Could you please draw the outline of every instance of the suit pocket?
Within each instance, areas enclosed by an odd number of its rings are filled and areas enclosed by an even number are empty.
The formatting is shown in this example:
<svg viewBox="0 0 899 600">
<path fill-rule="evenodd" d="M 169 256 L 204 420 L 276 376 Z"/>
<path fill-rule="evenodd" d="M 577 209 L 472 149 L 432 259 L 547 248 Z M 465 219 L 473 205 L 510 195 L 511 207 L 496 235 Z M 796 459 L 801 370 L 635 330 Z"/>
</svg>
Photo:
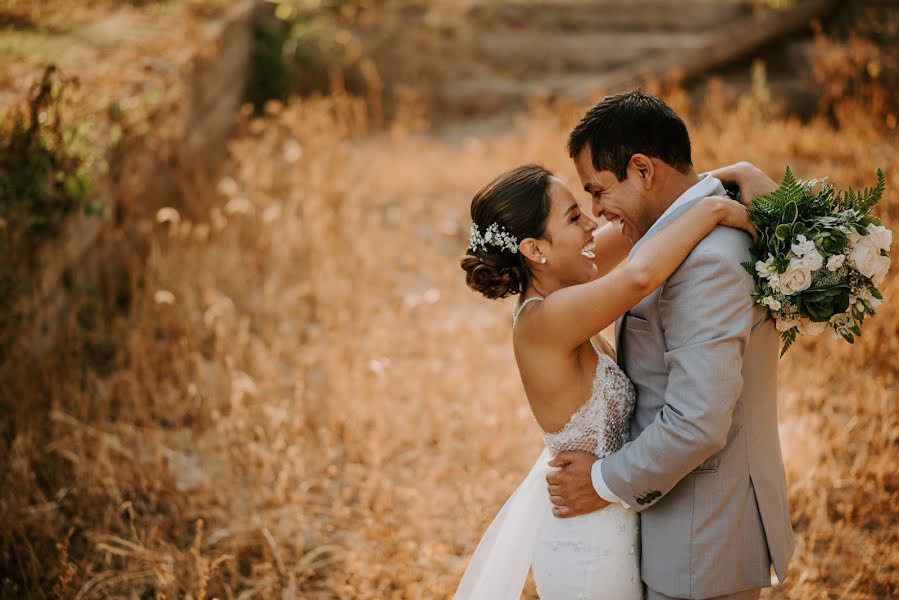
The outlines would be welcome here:
<svg viewBox="0 0 899 600">
<path fill-rule="evenodd" d="M 717 453 L 699 465 L 693 472 L 696 473 L 712 473 L 717 471 L 720 460 L 720 453 Z"/>
<path fill-rule="evenodd" d="M 651 331 L 650 323 L 647 320 L 629 313 L 628 312 L 625 324 L 626 329 L 631 330 L 647 332 Z"/>
</svg>

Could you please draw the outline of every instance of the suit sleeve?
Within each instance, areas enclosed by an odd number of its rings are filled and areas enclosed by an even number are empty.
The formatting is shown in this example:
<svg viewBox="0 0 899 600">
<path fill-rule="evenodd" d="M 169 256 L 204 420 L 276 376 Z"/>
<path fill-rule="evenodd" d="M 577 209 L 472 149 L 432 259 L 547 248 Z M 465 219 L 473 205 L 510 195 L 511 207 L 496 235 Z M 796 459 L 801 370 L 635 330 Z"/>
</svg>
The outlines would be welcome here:
<svg viewBox="0 0 899 600">
<path fill-rule="evenodd" d="M 638 511 L 648 508 L 666 494 L 684 477 L 725 445 L 735 406 L 743 391 L 742 363 L 755 318 L 752 280 L 735 257 L 723 255 L 711 245 L 700 244 L 665 285 L 659 296 L 659 312 L 665 339 L 665 362 L 669 375 L 663 408 L 652 423 L 635 439 L 601 462 L 602 479 L 614 494 L 630 503 Z"/>
</svg>

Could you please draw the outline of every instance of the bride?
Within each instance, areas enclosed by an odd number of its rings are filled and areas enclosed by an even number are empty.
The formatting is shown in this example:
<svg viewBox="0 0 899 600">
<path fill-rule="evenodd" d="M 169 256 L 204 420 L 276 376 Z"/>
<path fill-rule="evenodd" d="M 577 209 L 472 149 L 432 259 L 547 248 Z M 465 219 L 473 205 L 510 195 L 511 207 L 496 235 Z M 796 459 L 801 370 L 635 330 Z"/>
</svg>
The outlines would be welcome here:
<svg viewBox="0 0 899 600">
<path fill-rule="evenodd" d="M 532 470 L 501 510 L 481 540 L 455 595 L 457 599 L 500 600 L 519 597 L 530 566 L 541 598 L 557 600 L 604 598 L 619 600 L 641 599 L 643 594 L 639 571 L 638 522 L 636 512 L 617 503 L 597 512 L 564 519 L 552 505 L 544 484 L 550 458 L 564 451 L 589 451 L 600 458 L 619 449 L 625 442 L 635 400 L 634 387 L 616 363 L 614 349 L 599 333 L 669 278 L 698 242 L 720 224 L 756 234 L 744 205 L 720 196 L 706 197 L 641 246 L 626 264 L 612 271 L 629 253 L 632 243 L 616 222 L 601 227 L 581 211 L 569 187 L 540 165 L 524 165 L 502 174 L 476 194 L 471 205 L 472 228 L 468 254 L 461 260 L 468 286 L 492 300 L 518 294 L 522 297 L 514 313 L 513 346 L 524 390 L 547 446 Z"/>
</svg>

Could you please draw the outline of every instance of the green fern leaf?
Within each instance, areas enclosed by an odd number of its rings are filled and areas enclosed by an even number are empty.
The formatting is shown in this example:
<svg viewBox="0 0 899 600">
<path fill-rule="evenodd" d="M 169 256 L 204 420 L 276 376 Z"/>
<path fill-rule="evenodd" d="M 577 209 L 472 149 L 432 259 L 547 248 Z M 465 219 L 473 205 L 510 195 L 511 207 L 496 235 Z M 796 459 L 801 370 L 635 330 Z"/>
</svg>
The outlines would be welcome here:
<svg viewBox="0 0 899 600">
<path fill-rule="evenodd" d="M 781 338 L 783 345 L 780 355 L 781 358 L 793 344 L 797 337 L 798 333 L 798 329 L 794 327 L 789 330 L 785 332 L 781 333 Z"/>
<path fill-rule="evenodd" d="M 885 191 L 885 177 L 882 169 L 877 169 L 877 184 L 871 188 L 866 188 L 861 192 L 859 200 L 855 208 L 861 212 L 866 213 L 872 209 L 882 198 Z"/>
</svg>

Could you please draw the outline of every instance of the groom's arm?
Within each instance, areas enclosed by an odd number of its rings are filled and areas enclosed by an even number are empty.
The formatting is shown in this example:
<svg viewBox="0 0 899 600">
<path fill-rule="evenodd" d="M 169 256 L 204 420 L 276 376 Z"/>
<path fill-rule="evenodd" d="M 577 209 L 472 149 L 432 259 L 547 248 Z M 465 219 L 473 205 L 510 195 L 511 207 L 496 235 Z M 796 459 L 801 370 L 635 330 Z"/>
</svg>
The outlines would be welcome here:
<svg viewBox="0 0 899 600">
<path fill-rule="evenodd" d="M 603 460 L 594 471 L 594 483 L 600 492 L 603 485 L 616 496 L 639 511 L 650 506 L 667 493 L 685 476 L 725 445 L 734 407 L 742 392 L 742 369 L 743 357 L 754 322 L 753 283 L 733 250 L 735 240 L 730 236 L 740 236 L 748 247 L 749 237 L 733 230 L 718 230 L 701 243 L 666 284 L 660 295 L 659 311 L 666 342 L 665 361 L 669 374 L 664 407 L 653 422 L 634 440 Z"/>
</svg>

